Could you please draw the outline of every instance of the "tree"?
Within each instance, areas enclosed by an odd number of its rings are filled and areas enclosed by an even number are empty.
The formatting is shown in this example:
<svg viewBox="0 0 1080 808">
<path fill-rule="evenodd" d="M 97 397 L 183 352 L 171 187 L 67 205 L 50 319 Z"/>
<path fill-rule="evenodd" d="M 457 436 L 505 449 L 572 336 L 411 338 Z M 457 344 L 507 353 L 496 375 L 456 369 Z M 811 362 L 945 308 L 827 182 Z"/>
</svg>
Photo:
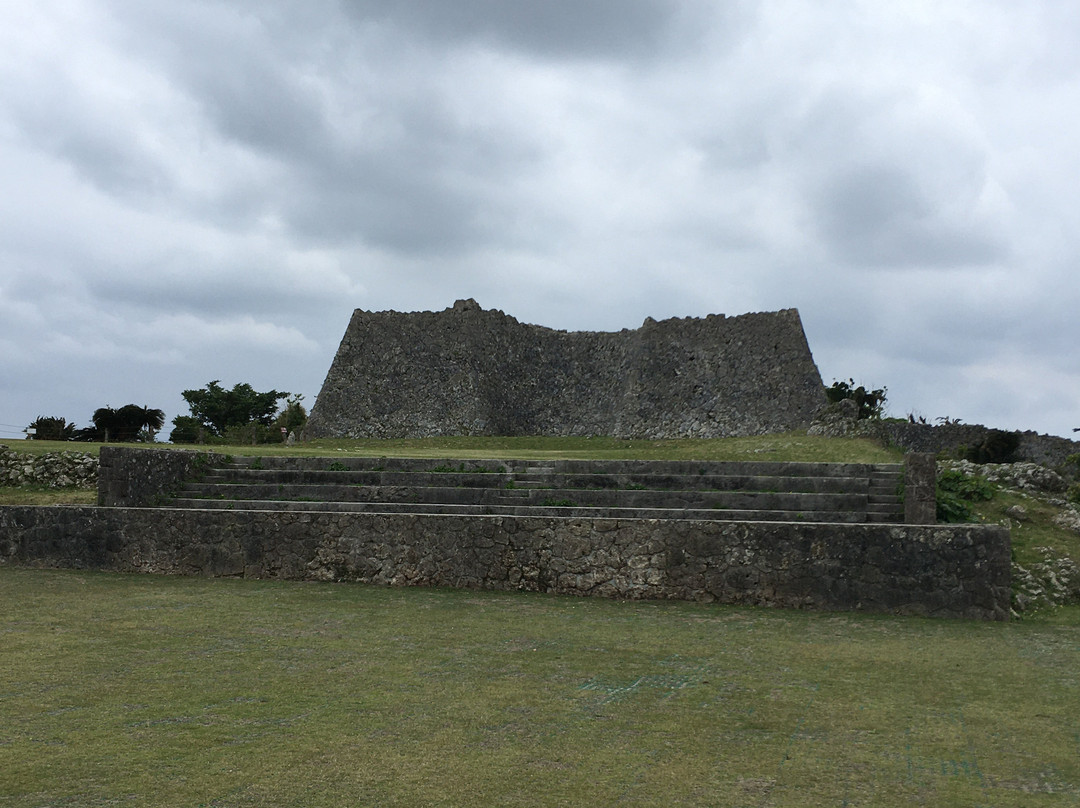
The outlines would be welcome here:
<svg viewBox="0 0 1080 808">
<path fill-rule="evenodd" d="M 237 384 L 230 390 L 221 387 L 218 380 L 213 380 L 203 389 L 182 391 L 182 396 L 189 406 L 192 417 L 213 436 L 222 436 L 230 427 L 242 427 L 254 422 L 266 427 L 270 427 L 278 408 L 278 400 L 289 397 L 290 393 L 273 390 L 266 392 L 257 392 L 248 383 Z M 178 418 L 172 422 L 179 428 Z"/>
<path fill-rule="evenodd" d="M 172 422 L 174 427 L 170 433 L 169 438 L 170 442 L 176 444 L 192 444 L 200 442 L 201 438 L 201 434 L 204 430 L 202 423 L 195 417 L 188 415 L 182 415 L 174 418 Z"/>
<path fill-rule="evenodd" d="M 965 459 L 980 464 L 1012 463 L 1016 461 L 1021 439 L 1020 432 L 1010 432 L 991 428 L 978 443 L 968 447 L 965 453 Z"/>
<path fill-rule="evenodd" d="M 74 423 L 70 423 L 61 417 L 38 416 L 28 427 L 28 436 L 30 439 L 43 440 L 64 441 L 73 440 L 75 435 L 76 427 Z M 29 434 L 30 429 L 34 430 L 34 434 Z"/>
<path fill-rule="evenodd" d="M 862 385 L 855 387 L 854 379 L 850 379 L 846 382 L 836 380 L 826 391 L 827 400 L 834 403 L 847 399 L 853 400 L 858 408 L 858 419 L 864 419 L 870 418 L 877 419 L 882 417 L 886 400 L 887 387 L 869 391 Z"/>
<path fill-rule="evenodd" d="M 163 426 L 165 415 L 163 410 L 129 404 L 115 410 L 110 407 L 102 407 L 95 411 L 92 418 L 95 427 L 103 436 L 105 442 L 132 442 L 142 439 L 153 439 L 153 434 Z"/>
<path fill-rule="evenodd" d="M 152 436 L 157 432 L 161 430 L 165 422 L 165 414 L 161 409 L 151 408 L 144 406 L 140 408 L 141 428 L 147 430 Z"/>
<path fill-rule="evenodd" d="M 111 439 L 115 441 L 120 431 L 117 411 L 110 407 L 103 407 L 96 409 L 92 416 L 92 421 L 96 429 L 103 437 L 103 442 L 109 442 Z"/>
<path fill-rule="evenodd" d="M 273 424 L 273 431 L 282 436 L 282 441 L 289 433 L 297 433 L 303 429 L 308 417 L 306 409 L 301 404 L 303 395 L 290 395 L 287 399 L 285 407 L 277 416 Z"/>
</svg>

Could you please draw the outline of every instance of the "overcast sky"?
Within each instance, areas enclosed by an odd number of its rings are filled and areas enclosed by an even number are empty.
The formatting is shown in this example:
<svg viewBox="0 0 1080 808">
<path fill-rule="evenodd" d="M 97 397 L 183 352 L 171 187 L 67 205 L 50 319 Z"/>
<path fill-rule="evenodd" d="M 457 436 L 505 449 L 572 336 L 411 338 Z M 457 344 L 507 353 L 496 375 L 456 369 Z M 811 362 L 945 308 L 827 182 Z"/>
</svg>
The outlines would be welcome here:
<svg viewBox="0 0 1080 808">
<path fill-rule="evenodd" d="M 180 392 L 216 380 L 300 393 L 312 405 L 353 310 L 441 310 L 466 297 L 530 323 L 571 330 L 635 329 L 646 319 L 798 308 L 821 376 L 889 388 L 888 411 L 1070 436 L 1080 424 L 1080 146 L 1080 4 L 1067 0 L 950 2 L 669 0 L 230 0 L 0 0 L 0 437 L 13 437 L 37 415 L 61 416 L 85 426 L 95 408 L 136 403 L 187 415 Z"/>
</svg>

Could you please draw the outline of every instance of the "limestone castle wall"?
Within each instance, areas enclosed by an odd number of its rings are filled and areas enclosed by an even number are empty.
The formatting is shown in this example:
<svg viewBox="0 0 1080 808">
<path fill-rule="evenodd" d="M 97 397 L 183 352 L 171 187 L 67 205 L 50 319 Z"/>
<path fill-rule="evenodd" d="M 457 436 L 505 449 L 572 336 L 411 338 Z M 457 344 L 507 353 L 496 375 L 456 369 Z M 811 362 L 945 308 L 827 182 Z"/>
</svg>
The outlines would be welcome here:
<svg viewBox="0 0 1080 808">
<path fill-rule="evenodd" d="M 355 311 L 310 416 L 304 437 L 421 437 L 443 435 L 600 435 L 643 438 L 714 437 L 760 434 L 806 427 L 825 401 L 823 387 L 796 309 L 740 315 L 646 321 L 639 329 L 614 332 L 570 332 L 521 323 L 498 310 L 484 310 L 469 299 L 441 312 Z"/>
</svg>

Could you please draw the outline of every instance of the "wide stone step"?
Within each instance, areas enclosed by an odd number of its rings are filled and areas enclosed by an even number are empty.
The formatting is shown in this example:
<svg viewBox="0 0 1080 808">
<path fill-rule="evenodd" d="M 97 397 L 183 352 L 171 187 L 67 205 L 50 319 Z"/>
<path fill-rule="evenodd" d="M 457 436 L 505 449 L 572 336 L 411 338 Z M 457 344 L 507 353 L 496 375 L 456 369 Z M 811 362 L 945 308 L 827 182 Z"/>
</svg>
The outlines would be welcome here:
<svg viewBox="0 0 1080 808">
<path fill-rule="evenodd" d="M 183 496 L 188 499 L 263 500 L 295 500 L 306 501 L 431 503 L 473 505 L 498 504 L 513 501 L 536 505 L 571 502 L 575 505 L 595 507 L 680 508 L 721 508 L 763 510 L 866 511 L 866 495 L 841 493 L 833 494 L 780 492 L 734 491 L 535 489 L 500 488 L 367 486 L 203 483 L 186 485 Z"/>
<path fill-rule="evenodd" d="M 857 523 L 865 521 L 864 514 L 853 512 L 818 511 L 808 510 L 797 511 L 754 509 L 698 509 L 593 507 L 558 505 L 473 505 L 438 503 L 360 502 L 316 502 L 281 500 L 208 500 L 180 498 L 171 503 L 172 507 L 209 510 L 316 512 L 408 513 L 446 515 L 478 515 L 537 516 L 577 518 L 646 519 L 671 519 L 717 521 L 756 521 Z"/>
<path fill-rule="evenodd" d="M 905 522 L 903 510 L 898 513 L 877 513 L 867 512 L 865 522 L 875 524 L 904 524 Z"/>
<path fill-rule="evenodd" d="M 504 487 L 513 479 L 513 475 L 498 473 L 421 472 L 358 470 L 288 469 L 215 468 L 200 477 L 202 483 L 223 483 L 277 485 L 360 485 L 416 487 Z"/>
<path fill-rule="evenodd" d="M 203 484 L 326 485 L 349 485 L 447 488 L 524 488 L 634 490 L 703 490 L 816 493 L 867 493 L 867 478 L 851 477 L 711 474 L 707 475 L 627 474 L 554 474 L 545 476 L 490 473 L 334 470 L 314 469 L 274 469 L 220 468 L 210 470 L 200 478 Z M 885 493 L 894 493 L 895 488 L 889 488 Z"/>
<path fill-rule="evenodd" d="M 295 470 L 400 471 L 447 473 L 510 473 L 519 472 L 529 474 L 651 474 L 685 476 L 707 475 L 816 477 L 820 476 L 863 477 L 881 473 L 902 474 L 902 466 L 898 464 L 876 464 L 750 461 L 581 460 L 531 461 L 496 459 L 434 459 L 355 457 L 234 457 L 229 468 L 263 470 L 291 469 Z"/>
<path fill-rule="evenodd" d="M 641 518 L 693 518 L 796 521 L 903 522 L 903 508 L 900 496 L 903 467 L 898 464 L 857 464 L 757 461 L 723 462 L 697 461 L 537 461 L 473 459 L 234 457 L 230 463 L 202 470 L 198 480 L 188 482 L 174 504 L 182 507 L 293 510 L 350 510 L 431 513 L 496 513 L 513 515 L 540 511 L 547 515 L 637 514 Z"/>
</svg>

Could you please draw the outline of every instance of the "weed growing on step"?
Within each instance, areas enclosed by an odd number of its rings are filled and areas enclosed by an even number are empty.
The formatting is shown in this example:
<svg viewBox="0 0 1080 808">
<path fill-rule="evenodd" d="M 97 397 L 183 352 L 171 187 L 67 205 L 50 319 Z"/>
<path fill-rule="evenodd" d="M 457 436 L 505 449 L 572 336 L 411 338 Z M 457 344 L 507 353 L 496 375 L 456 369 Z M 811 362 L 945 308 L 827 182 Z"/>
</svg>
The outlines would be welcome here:
<svg viewBox="0 0 1080 808">
<path fill-rule="evenodd" d="M 578 505 L 575 501 L 568 499 L 547 498 L 541 502 L 541 506 L 546 507 L 564 507 L 571 508 L 578 507 Z"/>
<path fill-rule="evenodd" d="M 970 522 L 973 516 L 972 503 L 992 500 L 996 492 L 996 486 L 979 476 L 970 476 L 956 470 L 947 470 L 940 473 L 937 480 L 937 517 L 940 522 L 955 523 Z"/>
</svg>

